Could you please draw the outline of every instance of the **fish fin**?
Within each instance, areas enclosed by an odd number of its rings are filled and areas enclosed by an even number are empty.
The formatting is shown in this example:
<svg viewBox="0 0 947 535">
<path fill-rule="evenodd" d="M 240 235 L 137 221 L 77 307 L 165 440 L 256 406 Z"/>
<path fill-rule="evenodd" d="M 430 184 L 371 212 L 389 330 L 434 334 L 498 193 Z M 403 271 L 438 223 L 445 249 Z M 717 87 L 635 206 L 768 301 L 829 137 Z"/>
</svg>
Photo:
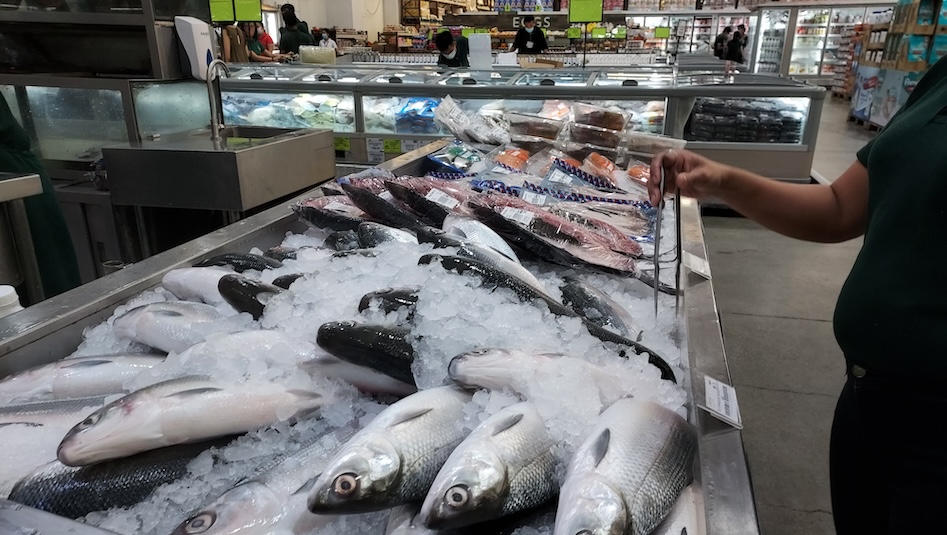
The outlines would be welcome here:
<svg viewBox="0 0 947 535">
<path fill-rule="evenodd" d="M 597 438 L 593 447 L 594 465 L 596 468 L 607 453 L 610 440 L 610 431 L 607 427 Z"/>
<path fill-rule="evenodd" d="M 524 416 L 521 412 L 516 414 L 512 415 L 503 421 L 498 424 L 494 429 L 493 436 L 495 436 L 511 428 L 521 421 Z"/>
<path fill-rule="evenodd" d="M 316 475 L 312 478 L 307 481 L 298 489 L 291 495 L 308 494 L 313 487 L 316 481 L 322 474 L 321 473 Z"/>
<path fill-rule="evenodd" d="M 402 424 L 422 416 L 433 410 L 433 408 L 425 408 L 421 409 L 408 413 L 404 414 L 401 419 L 394 421 L 390 424 L 391 427 Z"/>
<path fill-rule="evenodd" d="M 641 342 L 641 341 L 643 337 L 643 330 L 642 330 L 640 331 L 639 331 L 637 336 L 635 340 L 637 342 Z"/>
<path fill-rule="evenodd" d="M 15 425 L 22 425 L 30 427 L 41 427 L 44 425 L 40 423 L 26 422 L 0 422 L 0 427 L 10 426 Z"/>
<path fill-rule="evenodd" d="M 305 399 L 320 399 L 324 396 L 316 392 L 306 390 L 298 389 L 291 389 L 286 392 Z"/>
<path fill-rule="evenodd" d="M 203 388 L 198 388 L 180 391 L 166 396 L 164 397 L 167 398 L 188 397 L 222 390 L 221 388 L 211 387 L 201 387 Z"/>
<path fill-rule="evenodd" d="M 87 360 L 65 365 L 64 364 L 63 368 L 81 368 L 92 367 L 110 363 L 113 361 L 107 360 Z"/>
</svg>

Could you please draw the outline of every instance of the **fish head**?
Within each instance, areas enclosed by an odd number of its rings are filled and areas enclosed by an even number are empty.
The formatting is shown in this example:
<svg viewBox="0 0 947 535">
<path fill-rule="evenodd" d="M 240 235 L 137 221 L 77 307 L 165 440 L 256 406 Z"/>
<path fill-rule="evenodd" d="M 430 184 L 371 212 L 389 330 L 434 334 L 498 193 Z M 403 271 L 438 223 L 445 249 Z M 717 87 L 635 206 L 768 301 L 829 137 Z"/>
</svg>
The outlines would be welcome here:
<svg viewBox="0 0 947 535">
<path fill-rule="evenodd" d="M 310 511 L 317 514 L 346 513 L 357 513 L 381 510 L 390 507 L 389 494 L 395 491 L 401 474 L 401 457 L 396 447 L 384 437 L 379 434 L 369 434 L 352 442 L 330 462 L 314 484 L 308 498 L 307 504 Z"/>
<path fill-rule="evenodd" d="M 278 522 L 284 514 L 283 501 L 270 489 L 260 482 L 252 481 L 237 486 L 223 494 L 208 506 L 194 513 L 174 530 L 171 535 L 231 535 L 235 534 L 246 535 L 270 533 L 272 526 Z"/>
<path fill-rule="evenodd" d="M 129 448 L 136 448 L 138 444 L 144 444 L 146 449 L 154 449 L 150 444 L 155 438 L 155 426 L 148 415 L 154 411 L 142 410 L 145 402 L 141 395 L 129 394 L 109 404 L 94 412 L 72 428 L 63 439 L 56 452 L 60 462 L 68 466 L 80 466 L 108 459 L 124 457 L 128 455 Z M 143 451 L 139 448 L 134 451 Z"/>
<path fill-rule="evenodd" d="M 501 348 L 482 348 L 455 356 L 450 362 L 448 368 L 449 377 L 458 384 L 466 388 L 471 388 L 475 389 L 484 388 L 495 390 L 510 386 L 513 379 L 519 376 L 525 371 L 515 363 L 516 355 L 514 351 Z"/>
<path fill-rule="evenodd" d="M 457 528 L 485 521 L 501 516 L 501 511 L 505 498 L 510 494 L 506 466 L 492 450 L 480 448 L 470 448 L 465 450 L 458 456 L 452 456 L 438 474 L 422 506 L 420 517 L 426 527 L 437 530 Z"/>
<path fill-rule="evenodd" d="M 554 535 L 621 535 L 627 532 L 631 519 L 627 512 L 622 496 L 604 479 L 594 474 L 588 474 L 571 481 L 567 479 L 561 490 L 555 524 Z"/>
</svg>

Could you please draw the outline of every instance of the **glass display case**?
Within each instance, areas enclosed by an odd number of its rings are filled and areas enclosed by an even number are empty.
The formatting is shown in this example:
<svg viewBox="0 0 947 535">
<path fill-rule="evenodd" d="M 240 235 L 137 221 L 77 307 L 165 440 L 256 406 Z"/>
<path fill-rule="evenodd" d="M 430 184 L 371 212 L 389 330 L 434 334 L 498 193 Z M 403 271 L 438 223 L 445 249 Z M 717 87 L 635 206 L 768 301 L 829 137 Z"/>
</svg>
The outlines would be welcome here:
<svg viewBox="0 0 947 535">
<path fill-rule="evenodd" d="M 784 46 L 790 15 L 790 9 L 772 9 L 763 11 L 760 16 L 759 33 L 757 38 L 756 61 L 752 72 L 759 73 L 779 73 L 781 69 Z"/>
<path fill-rule="evenodd" d="M 41 158 L 49 160 L 80 160 L 91 161 L 100 158 L 102 145 L 129 141 L 121 92 L 117 90 L 58 87 L 26 86 L 26 98 L 37 145 L 33 148 Z"/>
<path fill-rule="evenodd" d="M 776 143 L 801 144 L 807 116 L 809 115 L 809 99 L 791 97 L 750 99 L 701 97 L 696 99 L 692 113 L 685 130 L 684 138 L 689 141 L 707 142 Z"/>
<path fill-rule="evenodd" d="M 789 75 L 819 75 L 827 34 L 830 9 L 801 9 L 798 14 L 790 60 Z"/>
<path fill-rule="evenodd" d="M 139 137 L 144 138 L 175 133 L 185 130 L 194 130 L 209 127 L 210 111 L 206 86 L 204 82 L 137 82 L 132 84 L 131 91 Z"/>
</svg>

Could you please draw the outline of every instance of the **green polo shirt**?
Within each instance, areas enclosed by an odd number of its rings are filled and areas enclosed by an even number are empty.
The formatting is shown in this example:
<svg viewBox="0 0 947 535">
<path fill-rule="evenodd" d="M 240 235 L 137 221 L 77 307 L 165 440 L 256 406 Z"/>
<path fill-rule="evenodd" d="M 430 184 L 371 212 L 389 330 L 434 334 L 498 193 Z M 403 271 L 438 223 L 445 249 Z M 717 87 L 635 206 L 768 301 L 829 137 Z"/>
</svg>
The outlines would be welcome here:
<svg viewBox="0 0 947 535">
<path fill-rule="evenodd" d="M 946 57 L 935 64 L 921 79 L 905 104 L 878 136 L 857 153 L 858 160 L 868 169 L 869 193 L 867 221 L 863 246 L 841 291 L 834 316 L 835 336 L 847 359 L 868 369 L 910 378 L 947 379 L 947 251 L 947 61 Z"/>
</svg>

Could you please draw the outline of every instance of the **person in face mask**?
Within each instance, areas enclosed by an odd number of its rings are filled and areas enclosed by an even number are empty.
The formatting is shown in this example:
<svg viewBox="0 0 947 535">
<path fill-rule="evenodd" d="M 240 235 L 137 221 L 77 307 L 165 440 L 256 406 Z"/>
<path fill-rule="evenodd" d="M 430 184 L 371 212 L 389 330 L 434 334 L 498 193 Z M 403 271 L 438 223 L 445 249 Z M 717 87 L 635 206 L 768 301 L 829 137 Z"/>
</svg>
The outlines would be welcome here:
<svg viewBox="0 0 947 535">
<path fill-rule="evenodd" d="M 469 67 L 469 44 L 467 39 L 462 36 L 454 37 L 450 31 L 444 31 L 437 34 L 434 39 L 435 44 L 440 53 L 438 60 L 438 65 L 445 67 Z"/>
<path fill-rule="evenodd" d="M 528 15 L 523 18 L 523 26 L 518 31 L 510 51 L 522 54 L 542 54 L 548 47 L 544 34 L 541 29 L 536 27 L 533 15 Z"/>
<path fill-rule="evenodd" d="M 322 47 L 327 48 L 337 49 L 337 44 L 328 34 L 327 30 L 323 29 L 321 32 L 321 39 L 318 46 Z"/>
</svg>

